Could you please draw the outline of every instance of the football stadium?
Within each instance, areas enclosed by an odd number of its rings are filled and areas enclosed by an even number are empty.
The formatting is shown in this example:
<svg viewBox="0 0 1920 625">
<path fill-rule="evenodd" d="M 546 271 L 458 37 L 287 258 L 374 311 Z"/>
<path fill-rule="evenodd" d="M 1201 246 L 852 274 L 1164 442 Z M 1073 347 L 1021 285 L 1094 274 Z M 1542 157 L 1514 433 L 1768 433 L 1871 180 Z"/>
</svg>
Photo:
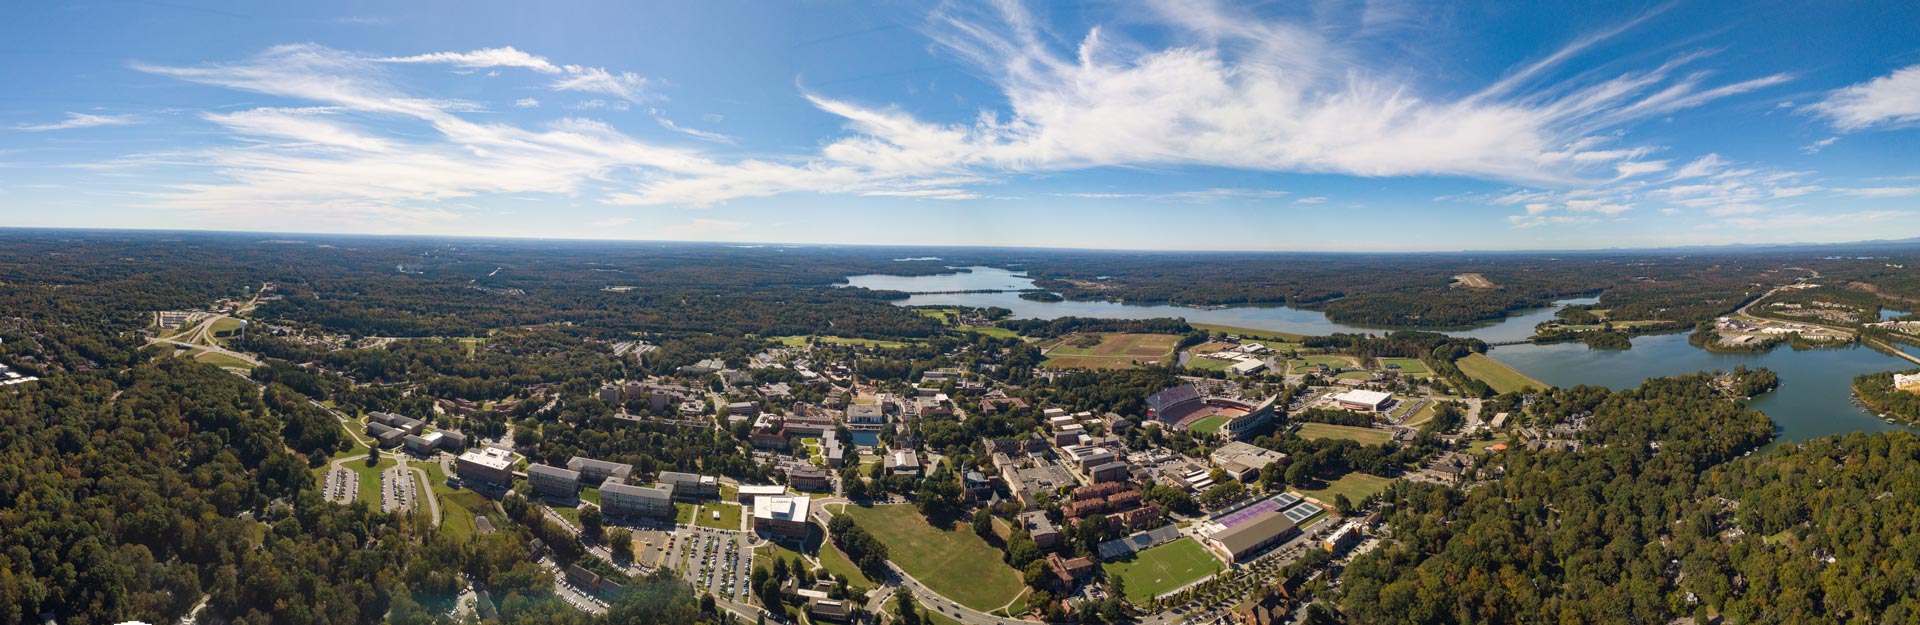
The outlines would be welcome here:
<svg viewBox="0 0 1920 625">
<path fill-rule="evenodd" d="M 1156 393 L 1148 398 L 1149 416 L 1161 422 L 1199 434 L 1220 434 L 1230 437 L 1237 437 L 1266 421 L 1271 415 L 1275 397 L 1256 404 L 1233 398 L 1204 395 L 1191 384 L 1183 384 Z"/>
</svg>

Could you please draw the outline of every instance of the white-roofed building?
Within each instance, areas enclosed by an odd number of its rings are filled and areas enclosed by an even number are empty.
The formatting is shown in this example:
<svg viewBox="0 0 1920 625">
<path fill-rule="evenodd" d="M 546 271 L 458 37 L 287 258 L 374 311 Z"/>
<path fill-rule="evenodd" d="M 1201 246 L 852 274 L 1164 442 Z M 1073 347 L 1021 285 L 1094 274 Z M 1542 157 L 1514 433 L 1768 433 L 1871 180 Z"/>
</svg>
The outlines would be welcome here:
<svg viewBox="0 0 1920 625">
<path fill-rule="evenodd" d="M 811 498 L 803 496 L 763 496 L 754 498 L 754 528 L 756 532 L 778 538 L 788 538 L 805 539 L 808 533 L 808 510 Z"/>
<path fill-rule="evenodd" d="M 1392 394 L 1378 391 L 1356 389 L 1351 390 L 1334 397 L 1333 399 L 1341 408 L 1359 411 L 1380 411 L 1392 402 Z"/>
</svg>

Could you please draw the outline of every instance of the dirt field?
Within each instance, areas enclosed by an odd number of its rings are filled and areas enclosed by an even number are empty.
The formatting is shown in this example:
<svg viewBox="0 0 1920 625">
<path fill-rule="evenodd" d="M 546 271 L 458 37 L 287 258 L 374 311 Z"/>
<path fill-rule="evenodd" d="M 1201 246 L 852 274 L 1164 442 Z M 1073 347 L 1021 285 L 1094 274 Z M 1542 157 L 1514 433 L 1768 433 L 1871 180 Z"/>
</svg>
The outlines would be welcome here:
<svg viewBox="0 0 1920 625">
<path fill-rule="evenodd" d="M 1453 276 L 1455 282 L 1450 286 L 1471 288 L 1488 289 L 1493 288 L 1497 286 L 1481 274 L 1477 273 L 1467 273 Z"/>
</svg>

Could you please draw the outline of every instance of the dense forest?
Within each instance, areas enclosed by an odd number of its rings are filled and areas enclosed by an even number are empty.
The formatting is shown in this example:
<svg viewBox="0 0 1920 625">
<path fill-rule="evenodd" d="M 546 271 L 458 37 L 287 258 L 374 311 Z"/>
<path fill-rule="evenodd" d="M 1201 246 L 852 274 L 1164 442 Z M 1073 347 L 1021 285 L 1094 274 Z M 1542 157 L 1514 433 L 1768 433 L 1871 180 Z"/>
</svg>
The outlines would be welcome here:
<svg viewBox="0 0 1920 625">
<path fill-rule="evenodd" d="M 1821 439 L 1746 458 L 1740 456 L 1769 440 L 1772 425 L 1764 415 L 1742 408 L 1700 375 L 1650 380 L 1640 388 L 1616 392 L 1588 387 L 1552 391 L 1527 411 L 1536 424 L 1588 419 L 1580 452 L 1511 450 L 1481 462 L 1481 474 L 1500 476 L 1466 492 L 1419 483 L 1399 483 L 1386 494 L 1393 541 L 1349 565 L 1338 605 L 1355 623 L 1667 622 L 1677 617 L 1694 617 L 1698 623 L 1723 614 L 1732 622 L 1907 622 L 1920 616 L 1913 535 L 1920 521 L 1904 503 L 1920 499 L 1920 438 L 1904 433 Z"/>
</svg>

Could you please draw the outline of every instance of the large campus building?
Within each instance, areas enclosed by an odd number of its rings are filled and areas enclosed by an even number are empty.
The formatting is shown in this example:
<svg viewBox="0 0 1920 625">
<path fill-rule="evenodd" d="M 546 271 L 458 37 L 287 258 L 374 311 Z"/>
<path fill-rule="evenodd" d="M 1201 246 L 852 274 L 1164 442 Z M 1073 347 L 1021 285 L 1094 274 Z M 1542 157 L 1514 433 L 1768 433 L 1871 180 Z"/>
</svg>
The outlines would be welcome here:
<svg viewBox="0 0 1920 625">
<path fill-rule="evenodd" d="M 680 472 L 665 471 L 659 474 L 657 482 L 672 485 L 675 498 L 685 500 L 704 500 L 717 498 L 719 493 L 719 486 L 716 477 Z"/>
<path fill-rule="evenodd" d="M 1357 389 L 1345 392 L 1333 398 L 1336 404 L 1343 409 L 1360 411 L 1379 412 L 1392 402 L 1392 394 L 1383 392 Z"/>
<path fill-rule="evenodd" d="M 558 497 L 572 497 L 578 494 L 580 473 L 569 469 L 541 464 L 534 464 L 529 466 L 526 472 L 529 484 L 536 493 Z"/>
<path fill-rule="evenodd" d="M 627 484 L 622 477 L 607 478 L 600 488 L 601 508 L 606 515 L 616 517 L 661 518 L 671 518 L 676 514 L 673 499 L 673 487 L 665 484 L 653 487 L 645 487 Z"/>
<path fill-rule="evenodd" d="M 455 467 L 457 475 L 464 480 L 488 482 L 498 485 L 511 485 L 514 478 L 511 468 L 514 461 L 512 454 L 506 450 L 484 447 L 464 453 L 457 458 Z"/>
</svg>

